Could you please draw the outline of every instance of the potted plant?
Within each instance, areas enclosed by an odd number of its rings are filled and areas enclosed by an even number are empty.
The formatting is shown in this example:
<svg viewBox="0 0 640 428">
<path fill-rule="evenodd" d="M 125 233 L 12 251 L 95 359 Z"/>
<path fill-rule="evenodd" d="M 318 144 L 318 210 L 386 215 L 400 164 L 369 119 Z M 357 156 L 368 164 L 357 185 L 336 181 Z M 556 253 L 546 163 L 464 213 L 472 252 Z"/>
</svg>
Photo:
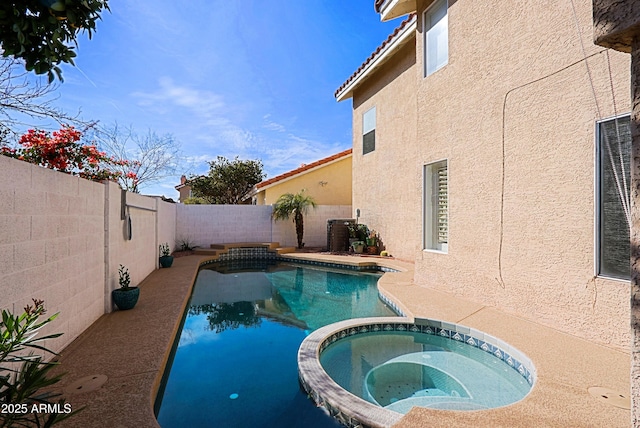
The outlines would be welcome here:
<svg viewBox="0 0 640 428">
<path fill-rule="evenodd" d="M 368 254 L 377 254 L 378 250 L 378 235 L 376 231 L 372 229 L 369 232 L 369 234 L 366 239 L 367 251 Z"/>
<path fill-rule="evenodd" d="M 120 265 L 119 270 L 119 282 L 120 288 L 112 290 L 112 296 L 113 300 L 119 310 L 128 310 L 133 308 L 136 304 L 138 300 L 140 292 L 139 287 L 130 287 L 130 276 L 128 270 L 124 265 Z"/>
<path fill-rule="evenodd" d="M 164 268 L 168 268 L 172 266 L 173 261 L 174 257 L 170 255 L 170 248 L 167 242 L 159 246 L 160 251 L 160 255 L 159 259 L 160 265 Z"/>
<path fill-rule="evenodd" d="M 358 241 L 357 232 L 357 224 L 353 223 L 345 223 L 347 227 L 349 238 L 348 236 L 349 242 L 349 246 L 347 247 L 351 248 L 353 243 L 357 241 Z"/>
<path fill-rule="evenodd" d="M 356 241 L 350 246 L 352 247 L 354 252 L 360 254 L 363 252 L 365 246 L 365 242 L 361 241 Z"/>
</svg>

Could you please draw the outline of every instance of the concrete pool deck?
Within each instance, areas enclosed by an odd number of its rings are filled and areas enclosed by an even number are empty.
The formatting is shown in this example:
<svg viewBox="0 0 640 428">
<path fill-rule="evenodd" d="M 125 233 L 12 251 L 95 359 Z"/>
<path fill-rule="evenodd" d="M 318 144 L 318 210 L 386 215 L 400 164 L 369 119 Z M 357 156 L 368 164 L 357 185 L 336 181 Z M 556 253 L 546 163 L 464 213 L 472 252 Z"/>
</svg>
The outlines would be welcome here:
<svg viewBox="0 0 640 428">
<path fill-rule="evenodd" d="M 630 427 L 630 411 L 616 407 L 589 394 L 588 388 L 595 386 L 605 387 L 629 397 L 630 354 L 626 352 L 595 344 L 524 319 L 445 293 L 412 284 L 412 265 L 398 260 L 305 253 L 286 254 L 288 258 L 312 259 L 346 264 L 379 263 L 402 271 L 385 274 L 379 282 L 380 290 L 411 316 L 438 319 L 476 328 L 508 342 L 531 358 L 537 369 L 537 381 L 531 393 L 522 401 L 503 408 L 474 412 L 457 412 L 414 408 L 396 424 L 395 428 L 440 427 Z M 61 353 L 59 371 L 67 373 L 60 385 L 75 410 L 84 406 L 85 410 L 59 425 L 69 427 L 158 427 L 153 411 L 153 406 L 164 368 L 200 263 L 209 257 L 188 256 L 175 259 L 173 268 L 155 270 L 140 284 L 141 296 L 135 309 L 128 311 L 116 311 L 101 317 Z M 86 392 L 71 393 L 68 387 L 78 380 L 94 375 L 105 375 L 109 379 L 100 388 Z"/>
</svg>

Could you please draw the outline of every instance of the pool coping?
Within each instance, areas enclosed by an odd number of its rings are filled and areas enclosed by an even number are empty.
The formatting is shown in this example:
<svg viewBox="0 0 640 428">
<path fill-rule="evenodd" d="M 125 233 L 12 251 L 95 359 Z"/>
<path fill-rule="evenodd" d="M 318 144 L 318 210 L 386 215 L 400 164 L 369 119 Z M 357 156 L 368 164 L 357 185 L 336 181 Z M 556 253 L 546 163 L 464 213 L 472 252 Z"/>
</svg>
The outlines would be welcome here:
<svg viewBox="0 0 640 428">
<path fill-rule="evenodd" d="M 630 412 L 602 403 L 587 393 L 587 387 L 599 385 L 629 393 L 630 353 L 590 342 L 547 327 L 450 294 L 414 284 L 412 263 L 386 258 L 366 258 L 307 253 L 292 253 L 279 256 L 290 261 L 309 259 L 354 265 L 377 263 L 397 271 L 384 274 L 378 282 L 379 289 L 413 321 L 414 315 L 467 325 L 497 337 L 515 346 L 531 358 L 538 372 L 538 378 L 534 388 L 524 400 L 505 408 L 473 412 L 457 412 L 415 408 L 397 421 L 387 421 L 396 428 L 412 428 L 416 426 L 586 426 L 630 426 Z M 61 389 L 81 378 L 99 373 L 107 376 L 108 380 L 101 388 L 87 393 L 67 396 L 74 409 L 86 406 L 83 411 L 62 423 L 61 427 L 159 427 L 153 412 L 153 407 L 163 373 L 200 264 L 212 257 L 193 255 L 176 259 L 172 268 L 153 271 L 140 285 L 141 297 L 137 307 L 130 311 L 116 311 L 102 316 L 64 350 L 59 360 L 61 364 L 55 371 L 67 373 L 59 385 Z"/>
</svg>

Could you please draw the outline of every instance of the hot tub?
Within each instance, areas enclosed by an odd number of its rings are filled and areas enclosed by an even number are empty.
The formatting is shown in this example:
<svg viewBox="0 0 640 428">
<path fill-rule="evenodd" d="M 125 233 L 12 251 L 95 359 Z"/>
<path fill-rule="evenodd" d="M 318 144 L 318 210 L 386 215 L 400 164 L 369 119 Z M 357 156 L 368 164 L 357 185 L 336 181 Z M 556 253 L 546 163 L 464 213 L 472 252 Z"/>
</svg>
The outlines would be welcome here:
<svg viewBox="0 0 640 428">
<path fill-rule="evenodd" d="M 460 411 L 480 410 L 505 406 L 521 400 L 529 393 L 535 382 L 535 369 L 530 359 L 521 352 L 499 339 L 469 327 L 428 319 L 416 319 L 414 323 L 405 318 L 388 318 L 384 319 L 359 319 L 333 324 L 317 331 L 305 339 L 300 348 L 298 359 L 301 384 L 316 402 L 347 426 L 391 426 L 414 406 Z"/>
</svg>

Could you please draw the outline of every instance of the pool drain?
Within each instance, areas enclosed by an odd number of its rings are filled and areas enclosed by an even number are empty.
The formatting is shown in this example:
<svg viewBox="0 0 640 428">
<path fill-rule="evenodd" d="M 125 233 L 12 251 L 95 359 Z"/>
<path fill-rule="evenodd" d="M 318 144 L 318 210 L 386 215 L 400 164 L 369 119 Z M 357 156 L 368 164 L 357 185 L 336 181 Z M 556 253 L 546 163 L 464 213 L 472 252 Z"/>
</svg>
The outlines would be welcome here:
<svg viewBox="0 0 640 428">
<path fill-rule="evenodd" d="M 600 387 L 588 387 L 588 392 L 593 396 L 602 402 L 604 402 L 617 407 L 628 410 L 630 409 L 630 398 L 628 395 L 619 393 L 608 388 Z"/>
<path fill-rule="evenodd" d="M 106 375 L 90 375 L 77 380 L 66 387 L 63 390 L 65 394 L 76 394 L 88 392 L 96 390 L 100 388 L 108 379 Z"/>
</svg>

